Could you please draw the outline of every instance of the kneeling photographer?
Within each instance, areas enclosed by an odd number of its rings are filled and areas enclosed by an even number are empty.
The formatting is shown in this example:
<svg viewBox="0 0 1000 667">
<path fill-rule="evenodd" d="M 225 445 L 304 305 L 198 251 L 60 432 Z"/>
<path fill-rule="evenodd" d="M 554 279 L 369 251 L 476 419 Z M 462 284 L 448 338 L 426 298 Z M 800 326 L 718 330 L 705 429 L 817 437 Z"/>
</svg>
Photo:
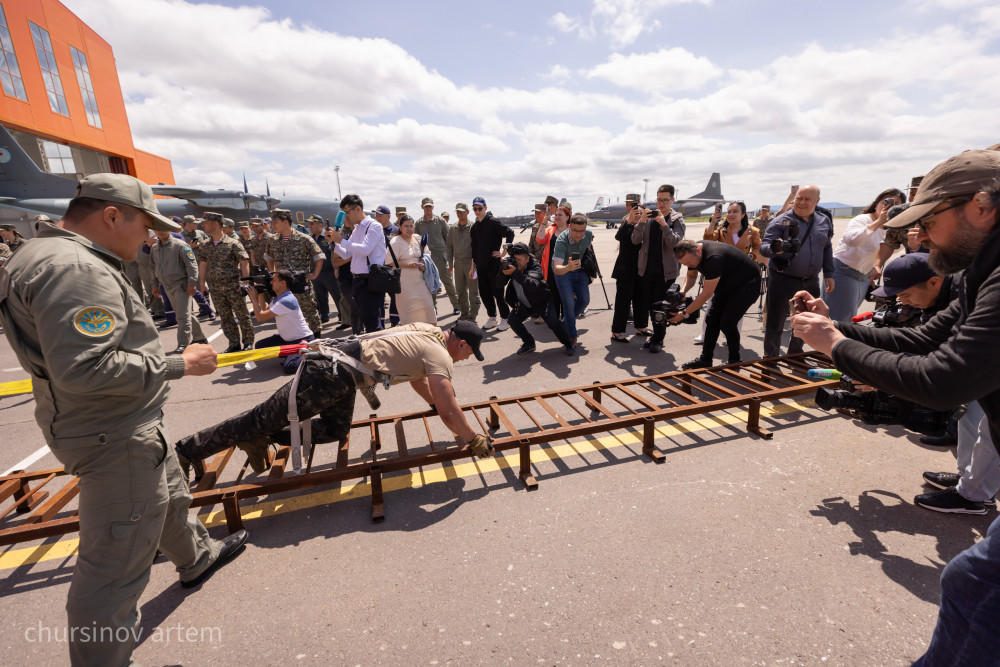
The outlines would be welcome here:
<svg viewBox="0 0 1000 667">
<path fill-rule="evenodd" d="M 254 345 L 254 349 L 300 343 L 313 340 L 314 336 L 294 295 L 305 290 L 305 279 L 303 275 L 295 276 L 290 272 L 282 270 L 274 272 L 270 275 L 271 290 L 275 296 L 269 303 L 266 295 L 261 293 L 252 284 L 246 287 L 256 320 L 262 323 L 274 320 L 279 333 L 259 340 Z M 287 373 L 294 372 L 298 365 L 299 355 L 285 358 L 284 368 Z"/>
<path fill-rule="evenodd" d="M 511 328 L 522 340 L 522 346 L 517 350 L 517 354 L 522 355 L 535 351 L 535 340 L 523 323 L 531 317 L 541 317 L 563 345 L 567 355 L 573 356 L 575 348 L 561 320 L 553 309 L 548 308 L 551 297 L 548 285 L 544 278 L 541 266 L 524 243 L 514 243 L 508 247 L 508 256 L 501 263 L 502 274 L 512 277 L 505 291 L 505 300 L 511 307 L 511 313 L 507 320 Z"/>
<path fill-rule="evenodd" d="M 670 323 L 679 323 L 687 317 L 688 312 L 695 313 L 711 298 L 712 303 L 706 315 L 706 325 L 701 355 L 697 358 L 682 365 L 685 370 L 712 366 L 714 351 L 720 332 L 725 333 L 728 349 L 728 363 L 740 363 L 740 341 L 739 322 L 759 295 L 760 273 L 756 262 L 742 250 L 734 245 L 712 241 L 695 242 L 686 240 L 674 245 L 674 254 L 678 261 L 688 268 L 683 290 L 685 294 L 695 285 L 699 272 L 706 277 L 701 292 L 688 307 L 671 318 Z"/>
<path fill-rule="evenodd" d="M 799 291 L 808 311 L 793 316 L 794 333 L 820 352 L 830 355 L 838 369 L 854 378 L 900 398 L 944 411 L 975 400 L 982 406 L 995 446 L 1000 432 L 1000 327 L 1000 186 L 1000 153 L 995 150 L 967 151 L 938 165 L 923 179 L 911 207 L 887 224 L 891 227 L 917 226 L 919 240 L 930 249 L 930 266 L 943 276 L 964 270 L 959 299 L 918 328 L 874 328 L 831 322 L 821 300 Z M 926 654 L 914 664 L 995 664 L 1000 651 L 1000 634 L 995 631 L 995 620 L 1000 614 L 1000 521 L 994 521 L 984 539 L 957 556 L 945 567 L 941 577 L 942 599 L 936 628 Z"/>
</svg>

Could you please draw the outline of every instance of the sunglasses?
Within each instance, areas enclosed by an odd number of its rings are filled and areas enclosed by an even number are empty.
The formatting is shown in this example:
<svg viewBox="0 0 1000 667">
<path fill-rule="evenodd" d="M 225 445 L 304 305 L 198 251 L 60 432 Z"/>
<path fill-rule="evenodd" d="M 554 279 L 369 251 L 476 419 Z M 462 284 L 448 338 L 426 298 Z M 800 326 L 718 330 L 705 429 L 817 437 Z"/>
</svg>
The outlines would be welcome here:
<svg viewBox="0 0 1000 667">
<path fill-rule="evenodd" d="M 963 206 L 971 200 L 971 198 L 967 199 L 963 199 L 946 207 L 946 208 L 931 212 L 922 216 L 915 221 L 914 225 L 924 233 L 927 234 L 930 230 L 934 223 L 932 219 L 947 211 Z"/>
<path fill-rule="evenodd" d="M 485 210 L 485 207 L 481 206 L 473 206 L 473 210 L 476 211 L 481 211 Z"/>
</svg>

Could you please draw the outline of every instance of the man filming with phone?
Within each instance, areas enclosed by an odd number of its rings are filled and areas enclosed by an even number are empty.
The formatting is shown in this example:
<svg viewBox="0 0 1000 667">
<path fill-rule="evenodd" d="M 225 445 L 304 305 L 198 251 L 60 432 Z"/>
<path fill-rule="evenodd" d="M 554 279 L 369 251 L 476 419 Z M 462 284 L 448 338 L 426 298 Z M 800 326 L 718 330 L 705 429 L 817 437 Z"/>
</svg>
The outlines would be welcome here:
<svg viewBox="0 0 1000 667">
<path fill-rule="evenodd" d="M 948 275 L 964 269 L 959 298 L 919 328 L 872 328 L 830 321 L 824 302 L 799 291 L 808 311 L 792 317 L 793 332 L 814 348 L 830 356 L 838 369 L 856 380 L 939 411 L 978 401 L 986 416 L 994 444 L 1000 442 L 1000 359 L 995 351 L 1000 343 L 1000 186 L 1000 153 L 995 150 L 967 151 L 940 164 L 924 177 L 911 207 L 887 223 L 888 228 L 918 227 L 920 241 L 930 249 L 929 262 L 937 274 Z M 1000 617 L 1000 521 L 993 521 L 985 538 L 954 558 L 942 571 L 941 602 L 937 625 L 926 654 L 914 664 L 923 666 L 942 664 L 980 665 L 995 664 L 1000 653 L 1000 634 L 996 630 L 996 619 Z"/>
</svg>

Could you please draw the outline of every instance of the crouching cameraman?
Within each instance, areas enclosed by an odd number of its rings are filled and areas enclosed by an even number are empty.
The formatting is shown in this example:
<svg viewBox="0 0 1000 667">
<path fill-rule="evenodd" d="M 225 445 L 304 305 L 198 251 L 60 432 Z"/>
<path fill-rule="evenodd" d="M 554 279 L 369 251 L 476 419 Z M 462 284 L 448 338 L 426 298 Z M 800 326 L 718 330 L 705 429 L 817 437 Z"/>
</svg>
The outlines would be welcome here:
<svg viewBox="0 0 1000 667">
<path fill-rule="evenodd" d="M 548 308 L 551 297 L 548 286 L 544 278 L 541 266 L 524 243 L 513 243 L 508 250 L 509 259 L 502 260 L 501 269 L 502 273 L 512 278 L 506 289 L 505 299 L 512 309 L 507 320 L 511 328 L 522 340 L 522 346 L 517 350 L 517 354 L 522 355 L 535 351 L 535 340 L 524 325 L 525 321 L 532 317 L 541 317 L 563 345 L 566 354 L 572 356 L 575 352 L 575 348 L 562 322 L 558 317 L 554 309 Z"/>
<path fill-rule="evenodd" d="M 276 296 L 269 302 L 265 301 L 267 297 L 250 284 L 246 289 L 257 321 L 263 323 L 274 319 L 278 333 L 259 340 L 253 345 L 255 349 L 300 343 L 313 340 L 314 336 L 299 306 L 295 293 L 300 293 L 304 290 L 305 282 L 304 278 L 297 278 L 290 272 L 282 270 L 271 273 L 270 279 L 271 289 Z M 297 355 L 286 357 L 283 363 L 285 372 L 294 372 L 300 359 Z"/>
<path fill-rule="evenodd" d="M 901 398 L 942 410 L 975 400 L 982 406 L 995 446 L 1000 432 L 1000 356 L 995 352 L 1000 344 L 1000 197 L 1000 152 L 993 150 L 967 151 L 938 165 L 924 179 L 910 208 L 888 223 L 889 227 L 917 226 L 919 240 L 930 249 L 929 264 L 942 276 L 964 270 L 959 299 L 918 328 L 874 328 L 831 322 L 821 300 L 799 291 L 798 296 L 806 301 L 808 311 L 793 316 L 794 334 L 816 349 L 831 356 L 837 368 L 856 379 Z M 1000 635 L 994 626 L 1000 614 L 1000 521 L 994 521 L 984 539 L 957 556 L 944 569 L 941 580 L 941 604 L 936 628 L 926 654 L 915 664 L 995 664 L 1000 651 Z"/>
<path fill-rule="evenodd" d="M 705 279 L 701 292 L 688 307 L 671 318 L 671 323 L 678 323 L 685 319 L 688 312 L 695 313 L 711 298 L 712 303 L 706 316 L 706 328 L 700 357 L 683 364 L 683 370 L 712 366 L 714 351 L 720 332 L 725 333 L 728 349 L 728 363 L 740 363 L 740 342 L 739 321 L 759 296 L 760 273 L 756 262 L 740 248 L 729 244 L 712 241 L 695 242 L 686 240 L 675 244 L 673 252 L 678 261 L 688 268 L 683 290 L 685 295 L 696 283 L 699 272 L 703 274 Z"/>
</svg>

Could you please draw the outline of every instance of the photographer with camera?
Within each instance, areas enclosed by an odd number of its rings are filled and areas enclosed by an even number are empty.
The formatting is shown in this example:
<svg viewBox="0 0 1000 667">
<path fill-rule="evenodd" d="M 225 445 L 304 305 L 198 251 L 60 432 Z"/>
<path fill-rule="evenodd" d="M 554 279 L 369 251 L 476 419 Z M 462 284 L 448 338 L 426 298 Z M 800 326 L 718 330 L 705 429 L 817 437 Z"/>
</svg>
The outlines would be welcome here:
<svg viewBox="0 0 1000 667">
<path fill-rule="evenodd" d="M 834 259 L 834 272 L 832 276 L 838 288 L 824 297 L 834 321 L 849 322 L 864 300 L 870 281 L 878 279 L 880 272 L 873 269 L 882 243 L 886 236 L 885 224 L 888 220 L 888 212 L 892 207 L 903 203 L 905 196 L 898 188 L 890 188 L 883 191 L 857 216 L 850 221 L 833 253 Z"/>
<path fill-rule="evenodd" d="M 261 323 L 274 320 L 278 333 L 259 340 L 254 345 L 255 349 L 307 342 L 315 339 L 302 312 L 295 295 L 296 291 L 301 292 L 305 285 L 305 278 L 301 275 L 296 277 L 288 271 L 281 270 L 272 273 L 270 277 L 270 290 L 276 296 L 268 303 L 266 294 L 261 293 L 252 285 L 246 287 L 253 310 L 255 319 Z M 294 373 L 300 362 L 298 355 L 284 357 L 283 366 L 286 373 Z"/>
<path fill-rule="evenodd" d="M 708 300 L 712 302 L 706 317 L 706 326 L 701 356 L 680 366 L 686 370 L 713 366 L 713 356 L 720 331 L 725 334 L 728 348 L 728 363 L 740 363 L 740 335 L 738 323 L 759 295 L 760 273 L 757 263 L 747 254 L 735 245 L 712 241 L 695 242 L 685 239 L 674 246 L 674 255 L 680 263 L 687 267 L 687 275 L 681 293 L 686 294 L 696 283 L 699 272 L 706 277 L 701 292 L 693 302 L 670 319 L 670 324 L 678 324 L 702 307 Z"/>
<path fill-rule="evenodd" d="M 632 243 L 641 245 L 638 256 L 638 279 L 635 289 L 639 291 L 638 303 L 639 307 L 634 313 L 634 323 L 636 334 L 644 336 L 652 335 L 648 328 L 650 305 L 665 298 L 667 286 L 673 283 L 679 273 L 679 265 L 672 251 L 675 244 L 684 238 L 686 230 L 683 216 L 672 208 L 676 190 L 671 184 L 663 184 L 657 190 L 655 210 L 641 209 L 642 213 L 632 233 Z"/>
<path fill-rule="evenodd" d="M 940 164 L 925 176 L 910 207 L 887 225 L 893 227 L 918 226 L 918 239 L 930 249 L 930 266 L 944 276 L 964 269 L 960 297 L 926 324 L 914 329 L 874 328 L 831 322 L 822 301 L 801 293 L 808 311 L 792 317 L 794 332 L 818 351 L 830 355 L 838 369 L 861 381 L 893 395 L 937 409 L 949 409 L 974 400 L 981 404 L 995 447 L 1000 433 L 1000 331 L 1000 196 L 1000 151 L 971 149 Z M 953 559 L 944 569 L 941 579 L 941 604 L 936 628 L 926 654 L 914 664 L 995 664 L 1000 653 L 1000 634 L 995 630 L 1000 611 L 1000 520 L 992 522 L 985 538 Z"/>
<path fill-rule="evenodd" d="M 819 272 L 823 270 L 826 294 L 834 291 L 832 243 L 833 225 L 830 217 L 817 210 L 820 194 L 819 186 L 810 185 L 796 189 L 791 210 L 776 217 L 767 227 L 760 250 L 762 256 L 770 258 L 767 285 L 767 301 L 764 344 L 765 358 L 781 355 L 781 339 L 786 318 L 789 314 L 788 300 L 801 289 L 816 297 L 820 297 Z M 788 347 L 788 354 L 801 352 L 804 344 L 793 334 Z"/>
<path fill-rule="evenodd" d="M 548 308 L 551 296 L 539 262 L 531 253 L 529 247 L 523 243 L 515 243 L 510 246 L 507 257 L 501 263 L 501 273 L 512 277 L 505 291 L 505 299 L 512 309 L 508 322 L 511 328 L 521 339 L 523 344 L 516 352 L 520 355 L 527 354 L 535 351 L 535 340 L 524 325 L 525 321 L 532 317 L 541 317 L 563 345 L 567 355 L 573 356 L 575 348 L 563 324 L 553 309 Z"/>
</svg>

